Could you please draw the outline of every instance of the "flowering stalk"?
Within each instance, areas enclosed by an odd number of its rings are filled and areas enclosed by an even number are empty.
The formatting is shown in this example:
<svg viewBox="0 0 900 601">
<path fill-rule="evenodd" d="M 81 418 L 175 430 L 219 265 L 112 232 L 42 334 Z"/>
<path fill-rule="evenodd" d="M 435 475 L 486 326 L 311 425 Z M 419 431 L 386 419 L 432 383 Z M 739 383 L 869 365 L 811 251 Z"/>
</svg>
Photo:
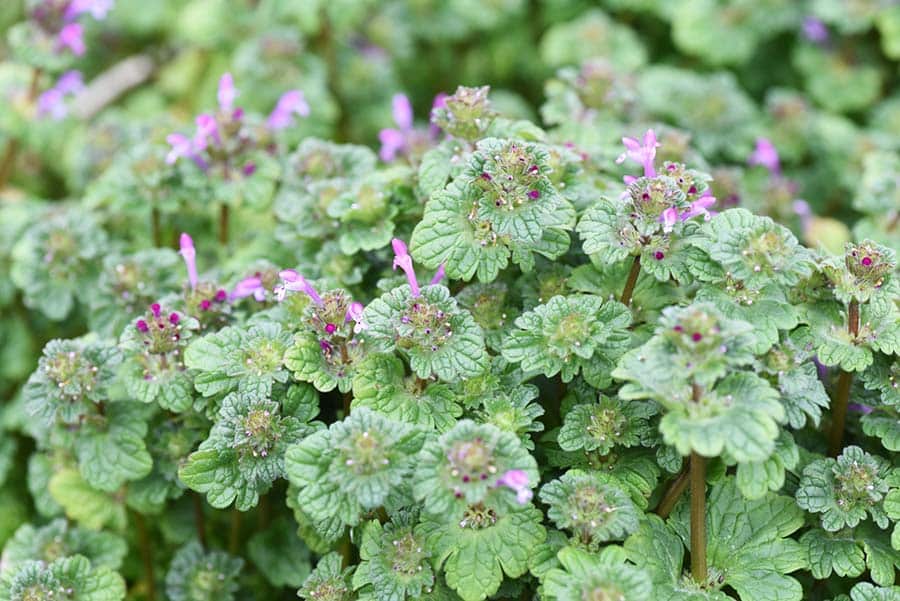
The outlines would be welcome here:
<svg viewBox="0 0 900 601">
<path fill-rule="evenodd" d="M 699 584 L 705 583 L 708 575 L 706 549 L 706 459 L 696 452 L 691 452 L 689 474 L 691 495 L 690 508 L 691 571 L 694 581 Z M 700 403 L 702 390 L 695 382 L 692 387 L 692 399 L 694 403 Z"/>
<path fill-rule="evenodd" d="M 641 255 L 635 255 L 621 297 L 620 302 L 626 306 L 630 306 L 633 293 L 640 271 L 640 267 Z"/>
<path fill-rule="evenodd" d="M 843 438 L 851 388 L 853 379 L 853 372 L 842 370 L 838 379 L 832 405 L 832 423 L 829 435 L 829 444 L 828 451 L 830 457 L 838 457 L 843 447 Z M 859 311 L 859 302 L 854 298 L 848 305 L 848 332 L 854 341 L 858 335 L 860 318 Z"/>
</svg>

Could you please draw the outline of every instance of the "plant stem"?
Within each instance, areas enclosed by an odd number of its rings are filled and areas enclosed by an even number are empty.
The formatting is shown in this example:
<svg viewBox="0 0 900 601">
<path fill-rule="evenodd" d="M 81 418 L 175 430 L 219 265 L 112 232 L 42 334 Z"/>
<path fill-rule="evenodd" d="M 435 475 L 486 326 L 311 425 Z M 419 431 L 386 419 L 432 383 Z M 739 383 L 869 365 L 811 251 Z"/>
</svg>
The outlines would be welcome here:
<svg viewBox="0 0 900 601">
<path fill-rule="evenodd" d="M 7 141 L 6 147 L 0 160 L 0 191 L 5 188 L 13 169 L 21 144 L 20 139 L 13 137 Z M 37 99 L 40 79 L 42 70 L 35 67 L 32 71 L 32 76 L 27 97 L 27 104 L 30 105 Z"/>
<path fill-rule="evenodd" d="M 340 551 L 342 558 L 343 569 L 349 567 L 354 564 L 353 551 L 353 547 L 349 531 L 342 537 Z"/>
<path fill-rule="evenodd" d="M 691 559 L 691 573 L 695 582 L 702 585 L 707 579 L 706 534 L 706 492 L 705 488 L 706 466 L 706 459 L 695 452 L 690 455 L 690 482 L 691 494 L 690 517 Z"/>
<path fill-rule="evenodd" d="M 623 290 L 620 302 L 629 307 L 640 270 L 641 255 L 636 255 L 631 266 L 625 286 Z"/>
<path fill-rule="evenodd" d="M 854 372 L 841 371 L 838 380 L 832 402 L 832 423 L 829 435 L 829 444 L 828 448 L 829 456 L 836 457 L 841 451 L 843 447 L 843 439 L 850 393 Z M 848 332 L 854 340 L 858 335 L 860 318 L 858 301 L 853 299 L 848 306 Z"/>
<path fill-rule="evenodd" d="M 666 519 L 674 508 L 678 500 L 680 499 L 688 485 L 688 469 L 686 465 L 670 484 L 667 490 L 664 494 L 655 511 L 655 513 L 664 519 Z"/>
<path fill-rule="evenodd" d="M 133 512 L 134 520 L 138 535 L 146 588 L 146 601 L 155 601 L 156 597 L 156 586 L 153 561 L 152 547 L 143 516 L 139 513 Z"/>
<path fill-rule="evenodd" d="M 343 394 L 343 405 L 344 417 L 350 416 L 352 399 L 353 399 L 352 392 L 349 391 Z"/>
<path fill-rule="evenodd" d="M 240 549 L 240 548 L 242 513 L 236 508 L 232 508 L 231 513 L 230 528 L 228 550 L 233 555 L 237 555 Z"/>
<path fill-rule="evenodd" d="M 262 530 L 266 529 L 271 521 L 271 505 L 268 493 L 261 495 L 258 507 L 257 522 L 258 529 Z"/>
<path fill-rule="evenodd" d="M 203 500 L 199 493 L 193 492 L 192 494 L 194 513 L 195 530 L 199 541 L 204 548 L 207 548 L 205 521 L 204 509 L 203 504 Z"/>
<path fill-rule="evenodd" d="M 230 208 L 228 204 L 224 203 L 220 205 L 219 222 L 219 241 L 222 246 L 227 246 L 229 239 L 229 226 Z"/>
<path fill-rule="evenodd" d="M 162 246 L 161 225 L 161 216 L 158 208 L 154 207 L 151 210 L 151 230 L 154 247 L 158 248 Z"/>
</svg>

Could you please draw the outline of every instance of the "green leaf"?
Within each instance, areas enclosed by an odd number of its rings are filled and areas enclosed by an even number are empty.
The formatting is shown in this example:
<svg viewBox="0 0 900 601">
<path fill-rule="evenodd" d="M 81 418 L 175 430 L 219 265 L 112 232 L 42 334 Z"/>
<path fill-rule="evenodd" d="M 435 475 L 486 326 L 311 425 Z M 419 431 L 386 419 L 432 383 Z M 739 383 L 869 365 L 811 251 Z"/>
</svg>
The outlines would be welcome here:
<svg viewBox="0 0 900 601">
<path fill-rule="evenodd" d="M 632 447 L 640 444 L 650 431 L 649 419 L 658 412 L 658 408 L 654 403 L 628 400 L 620 400 L 616 397 L 611 398 L 601 394 L 598 403 L 576 405 L 565 416 L 563 425 L 557 437 L 558 444 L 564 451 L 576 451 L 582 449 L 587 452 L 597 451 L 601 455 L 606 455 L 615 446 Z"/>
<path fill-rule="evenodd" d="M 435 567 L 443 570 L 448 586 L 456 591 L 464 601 L 481 601 L 498 591 L 504 574 L 515 579 L 527 571 L 529 558 L 536 548 L 546 538 L 546 531 L 540 523 L 542 513 L 530 505 L 517 507 L 487 504 L 479 508 L 459 507 L 444 515 L 425 516 L 415 533 L 425 538 L 427 548 L 433 553 Z"/>
<path fill-rule="evenodd" d="M 297 593 L 300 598 L 306 601 L 352 601 L 354 597 L 352 591 L 350 580 L 353 570 L 353 566 L 342 570 L 342 557 L 336 553 L 329 553 L 320 559 L 315 568 Z"/>
<path fill-rule="evenodd" d="M 134 403 L 119 402 L 108 405 L 105 415 L 85 424 L 81 429 L 75 439 L 75 452 L 81 474 L 89 485 L 99 490 L 111 492 L 117 489 L 126 481 L 138 480 L 148 474 L 152 467 L 152 460 L 143 440 L 147 432 L 147 425 L 143 414 L 145 407 Z"/>
<path fill-rule="evenodd" d="M 112 570 L 118 570 L 127 551 L 127 545 L 121 537 L 107 532 L 95 532 L 70 526 L 62 519 L 57 519 L 40 528 L 29 524 L 22 525 L 4 545 L 2 557 L 3 571 L 14 569 L 17 564 L 29 561 L 42 561 L 49 564 L 61 556 L 81 555 L 87 558 L 94 567 L 104 566 Z"/>
<path fill-rule="evenodd" d="M 558 552 L 561 567 L 549 571 L 546 576 L 543 589 L 549 601 L 577 601 L 594 598 L 620 599 L 624 601 L 650 601 L 653 597 L 653 586 L 646 572 L 624 562 L 620 547 L 607 547 L 599 554 L 589 554 L 582 550 L 567 546 Z"/>
<path fill-rule="evenodd" d="M 77 522 L 84 527 L 91 530 L 99 530 L 108 525 L 114 528 L 123 528 L 126 521 L 124 506 L 110 495 L 96 490 L 88 485 L 75 469 L 65 469 L 54 474 L 49 481 L 48 490 L 53 499 L 62 506 L 69 518 Z"/>
<path fill-rule="evenodd" d="M 436 583 L 435 575 L 429 560 L 430 554 L 426 548 L 423 536 L 413 531 L 417 521 L 414 513 L 399 513 L 383 526 L 377 521 L 366 522 L 359 545 L 361 561 L 354 574 L 353 583 L 355 589 L 371 590 L 373 599 L 388 601 L 401 601 L 423 597 L 432 591 Z"/>
<path fill-rule="evenodd" d="M 721 575 L 725 585 L 732 587 L 743 601 L 801 601 L 803 593 L 800 583 L 786 574 L 808 567 L 806 549 L 789 536 L 804 525 L 803 513 L 792 498 L 770 494 L 760 499 L 748 500 L 743 497 L 732 479 L 728 478 L 712 488 L 707 504 L 707 556 L 710 573 Z M 680 503 L 669 521 L 687 546 L 690 540 L 689 503 Z"/>
<path fill-rule="evenodd" d="M 0 601 L 21 601 L 27 599 L 41 599 L 70 598 L 77 601 L 122 601 L 125 597 L 125 581 L 119 574 L 104 566 L 92 566 L 90 560 L 80 555 L 58 558 L 50 564 L 37 561 L 24 562 L 15 569 L 6 571 L 0 577 Z"/>
</svg>

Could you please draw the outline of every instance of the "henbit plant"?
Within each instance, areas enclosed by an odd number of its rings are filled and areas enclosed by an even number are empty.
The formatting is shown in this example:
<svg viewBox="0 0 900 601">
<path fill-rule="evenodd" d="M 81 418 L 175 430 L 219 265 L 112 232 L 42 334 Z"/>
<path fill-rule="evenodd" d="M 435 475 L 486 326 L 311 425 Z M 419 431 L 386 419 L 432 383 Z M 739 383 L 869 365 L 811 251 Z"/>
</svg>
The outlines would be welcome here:
<svg viewBox="0 0 900 601">
<path fill-rule="evenodd" d="M 789 228 L 745 208 L 723 209 L 702 160 L 689 167 L 657 127 L 592 153 L 564 141 L 559 131 L 509 117 L 491 103 L 488 88 L 463 88 L 436 101 L 429 130 L 415 128 L 408 105 L 394 99 L 396 126 L 382 136 L 382 165 L 369 149 L 306 138 L 292 152 L 274 132 L 307 110 L 301 96 L 288 95 L 264 125 L 237 109 L 231 76 L 220 78 L 218 114 L 199 117 L 197 136 L 150 146 L 156 176 L 119 185 L 212 191 L 206 197 L 245 216 L 266 213 L 256 243 L 233 238 L 226 210 L 204 236 L 180 235 L 177 247 L 99 257 L 110 245 L 99 222 L 70 211 L 31 228 L 18 245 L 14 280 L 29 284 L 25 302 L 52 318 L 64 319 L 76 301 L 92 307 L 91 334 L 50 341 L 21 395 L 20 427 L 35 440 L 26 475 L 40 523 L 20 526 L 0 558 L 0 601 L 60 598 L 111 601 L 128 598 L 198 601 L 282 597 L 288 587 L 306 601 L 523 600 L 797 601 L 847 596 L 854 601 L 897 598 L 896 568 L 900 566 L 900 481 L 897 383 L 900 323 L 896 253 L 871 239 L 848 244 L 844 258 L 802 246 Z M 762 139 L 750 160 L 782 186 L 779 154 Z M 134 156 L 124 156 L 113 175 L 135 170 Z"/>
</svg>

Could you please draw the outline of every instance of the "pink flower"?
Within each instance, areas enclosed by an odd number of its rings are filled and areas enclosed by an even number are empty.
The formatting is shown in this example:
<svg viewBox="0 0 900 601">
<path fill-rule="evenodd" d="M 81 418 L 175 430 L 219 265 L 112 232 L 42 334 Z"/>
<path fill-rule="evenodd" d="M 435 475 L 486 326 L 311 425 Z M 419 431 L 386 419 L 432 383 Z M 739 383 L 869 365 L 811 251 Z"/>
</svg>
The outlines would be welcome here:
<svg viewBox="0 0 900 601">
<path fill-rule="evenodd" d="M 408 140 L 413 128 L 413 111 L 408 98 L 403 94 L 394 94 L 392 101 L 392 110 L 393 118 L 398 128 L 384 128 L 379 133 L 379 139 L 381 143 L 381 148 L 379 154 L 383 161 L 389 162 L 395 159 L 397 155 L 402 153 L 408 149 Z"/>
<path fill-rule="evenodd" d="M 672 231 L 673 227 L 678 220 L 678 210 L 674 207 L 670 207 L 663 211 L 660 216 L 660 220 L 663 224 L 663 231 L 667 233 Z"/>
<path fill-rule="evenodd" d="M 221 76 L 219 82 L 217 96 L 219 105 L 222 111 L 226 113 L 232 113 L 234 106 L 234 102 L 238 93 L 235 87 L 232 75 L 228 71 Z"/>
<path fill-rule="evenodd" d="M 818 44 L 823 44 L 829 40 L 829 32 L 827 27 L 819 18 L 808 16 L 803 19 L 802 26 L 802 32 L 804 37 L 811 42 Z"/>
<path fill-rule="evenodd" d="M 290 90 L 281 96 L 272 112 L 267 119 L 268 128 L 274 131 L 281 130 L 291 126 L 293 122 L 295 114 L 304 117 L 310 115 L 310 108 L 302 91 L 298 90 Z"/>
<path fill-rule="evenodd" d="M 57 120 L 64 118 L 68 112 L 65 103 L 66 96 L 73 96 L 84 87 L 81 74 L 78 70 L 72 70 L 67 72 L 62 75 L 54 86 L 42 93 L 38 99 L 37 106 L 38 115 L 43 116 L 49 115 L 52 119 Z"/>
<path fill-rule="evenodd" d="M 396 270 L 398 266 L 405 272 L 411 291 L 413 297 L 418 297 L 420 294 L 420 290 L 414 270 L 411 257 L 408 253 L 406 244 L 402 241 L 396 238 L 392 240 L 392 245 L 395 255 L 393 262 L 393 269 Z"/>
<path fill-rule="evenodd" d="M 195 289 L 198 282 L 198 278 L 196 264 L 196 253 L 192 239 L 187 233 L 182 233 L 180 237 L 180 253 L 184 260 L 187 269 L 189 281 L 191 289 Z"/>
<path fill-rule="evenodd" d="M 85 50 L 85 46 L 83 38 L 83 28 L 81 24 L 77 23 L 68 23 L 62 27 L 57 37 L 56 50 L 60 51 L 67 48 L 73 52 L 76 56 L 80 56 L 84 54 Z"/>
<path fill-rule="evenodd" d="M 279 273 L 282 283 L 276 287 L 275 292 L 276 299 L 280 302 L 285 298 L 287 291 L 301 291 L 307 294 L 317 305 L 322 306 L 324 302 L 312 285 L 307 282 L 297 271 L 288 269 L 284 270 Z"/>
<path fill-rule="evenodd" d="M 216 120 L 212 115 L 203 113 L 197 116 L 195 120 L 197 128 L 193 141 L 194 151 L 201 151 L 207 148 L 209 139 L 212 139 L 216 145 L 221 145 L 221 141 L 218 130 L 218 126 Z"/>
<path fill-rule="evenodd" d="M 166 141 L 172 146 L 166 157 L 166 163 L 170 165 L 175 164 L 180 157 L 190 157 L 194 156 L 193 141 L 180 133 L 174 133 L 167 136 Z"/>
<path fill-rule="evenodd" d="M 522 470 L 509 470 L 502 475 L 495 483 L 499 486 L 505 486 L 510 488 L 516 492 L 516 498 L 518 503 L 523 505 L 529 502 L 534 494 L 529 487 L 529 479 L 527 474 Z"/>
<path fill-rule="evenodd" d="M 114 0 L 71 0 L 65 11 L 65 19 L 70 22 L 85 13 L 90 13 L 94 19 L 99 20 L 105 19 L 109 11 L 113 8 Z"/>
<path fill-rule="evenodd" d="M 362 315 L 363 317 L 364 306 L 359 302 L 352 302 L 346 311 L 345 322 L 353 321 L 355 322 L 354 333 L 358 333 L 368 328 L 367 325 L 363 322 Z"/>
<path fill-rule="evenodd" d="M 660 146 L 653 130 L 649 128 L 644 135 L 643 142 L 631 137 L 623 137 L 622 142 L 627 150 L 617 158 L 615 162 L 621 165 L 627 158 L 643 165 L 645 177 L 655 177 L 656 174 L 654 164 L 656 153 L 656 148 Z"/>
<path fill-rule="evenodd" d="M 780 175 L 781 171 L 779 156 L 777 151 L 771 141 L 765 138 L 757 138 L 755 149 L 748 158 L 748 164 L 752 166 L 762 166 L 769 170 L 772 175 Z"/>
<path fill-rule="evenodd" d="M 238 282 L 230 295 L 231 300 L 235 300 L 245 298 L 251 296 L 259 302 L 265 301 L 267 293 L 261 279 L 258 275 L 245 278 Z"/>
<path fill-rule="evenodd" d="M 696 216 L 703 215 L 705 220 L 709 220 L 713 214 L 707 209 L 716 203 L 716 198 L 712 196 L 711 191 L 707 188 L 697 200 L 690 204 L 685 211 L 679 212 L 675 207 L 671 207 L 664 210 L 660 216 L 659 220 L 663 225 L 663 231 L 667 233 L 672 231 L 673 227 L 677 221 L 684 221 Z"/>
</svg>

